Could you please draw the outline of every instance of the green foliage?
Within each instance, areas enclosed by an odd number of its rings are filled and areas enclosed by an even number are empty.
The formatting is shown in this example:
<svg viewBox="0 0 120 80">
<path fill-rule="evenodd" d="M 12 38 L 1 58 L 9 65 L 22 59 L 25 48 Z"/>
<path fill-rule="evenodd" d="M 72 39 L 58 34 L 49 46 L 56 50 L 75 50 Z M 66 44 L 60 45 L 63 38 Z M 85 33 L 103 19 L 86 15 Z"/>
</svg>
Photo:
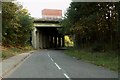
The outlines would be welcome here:
<svg viewBox="0 0 120 80">
<path fill-rule="evenodd" d="M 30 38 L 30 33 L 32 29 L 33 24 L 33 20 L 28 13 L 28 11 L 27 10 L 22 8 L 22 6 L 15 3 L 9 2 L 2 2 L 2 28 L 3 26 L 2 31 L 2 35 L 3 45 L 5 46 L 9 46 L 11 45 L 16 46 L 20 46 L 20 45 L 22 46 L 27 44 Z"/>
<path fill-rule="evenodd" d="M 18 7 L 13 3 L 8 2 L 6 3 L 3 2 L 2 5 L 2 33 L 3 37 L 2 35 L 3 40 L 3 44 L 11 44 L 16 42 L 12 42 L 12 40 L 17 38 L 17 37 L 14 33 L 16 32 L 17 34 L 17 27 L 20 27 L 19 23 L 18 25 L 18 20 L 16 16 L 16 13 L 18 9 Z"/>
<path fill-rule="evenodd" d="M 98 47 L 97 45 L 102 45 L 101 48 L 101 50 L 106 50 L 105 46 L 106 44 L 110 46 L 111 48 L 111 49 L 115 50 L 117 49 L 116 45 L 118 41 L 117 36 L 117 27 L 118 11 L 117 12 L 118 6 L 120 4 L 112 2 L 100 3 L 90 3 L 72 2 L 70 5 L 70 6 L 67 11 L 65 18 L 62 22 L 61 24 L 64 26 L 64 30 L 67 30 L 64 32 L 68 33 L 67 32 L 72 35 L 75 34 L 75 38 L 76 46 L 79 47 L 83 48 L 96 45 L 96 48 Z"/>
<path fill-rule="evenodd" d="M 16 14 L 18 14 L 19 22 L 19 23 L 21 26 L 19 29 L 19 33 L 18 31 L 19 35 L 18 33 L 19 42 L 17 43 L 24 45 L 28 44 L 30 41 L 30 36 L 32 35 L 30 35 L 33 25 L 33 20 L 28 13 L 29 12 L 25 9 L 23 9 Z M 24 35 L 22 34 L 25 33 Z"/>
<path fill-rule="evenodd" d="M 83 60 L 87 62 L 89 62 L 95 64 L 99 66 L 105 67 L 112 70 L 117 71 L 118 71 L 118 55 L 114 53 L 99 53 L 101 52 L 91 53 L 83 50 L 79 50 L 71 49 L 66 51 L 65 50 L 65 54 L 69 55 L 73 57 L 77 58 L 77 60 Z"/>
</svg>

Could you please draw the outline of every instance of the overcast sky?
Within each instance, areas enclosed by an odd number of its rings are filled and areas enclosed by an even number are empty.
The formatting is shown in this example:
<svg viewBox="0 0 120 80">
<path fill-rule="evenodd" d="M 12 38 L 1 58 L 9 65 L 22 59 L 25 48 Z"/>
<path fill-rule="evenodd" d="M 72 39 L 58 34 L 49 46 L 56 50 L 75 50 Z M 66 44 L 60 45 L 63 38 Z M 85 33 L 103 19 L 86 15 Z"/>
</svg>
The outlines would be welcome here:
<svg viewBox="0 0 120 80">
<path fill-rule="evenodd" d="M 63 12 L 64 15 L 65 11 L 69 6 L 71 2 L 71 0 L 16 0 L 19 2 L 23 5 L 24 8 L 28 9 L 28 10 L 32 17 L 41 18 L 41 10 L 46 9 L 61 9 Z"/>
</svg>

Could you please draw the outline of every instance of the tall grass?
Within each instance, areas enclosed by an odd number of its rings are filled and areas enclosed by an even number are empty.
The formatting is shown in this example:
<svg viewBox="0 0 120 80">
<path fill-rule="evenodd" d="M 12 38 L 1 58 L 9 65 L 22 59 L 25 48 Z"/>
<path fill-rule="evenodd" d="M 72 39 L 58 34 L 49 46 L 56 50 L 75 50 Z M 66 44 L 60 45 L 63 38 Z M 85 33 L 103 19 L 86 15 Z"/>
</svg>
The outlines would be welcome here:
<svg viewBox="0 0 120 80">
<path fill-rule="evenodd" d="M 106 52 L 107 53 L 103 52 L 105 53 L 101 52 L 90 52 L 83 50 L 78 50 L 73 49 L 65 51 L 65 54 L 75 57 L 79 60 L 84 60 L 91 63 L 95 64 L 99 66 L 105 67 L 112 70 L 117 71 L 118 71 L 118 55 L 117 54 L 113 52 L 114 53 L 110 53 Z"/>
<path fill-rule="evenodd" d="M 2 55 L 1 58 L 4 59 L 17 55 L 21 53 L 26 52 L 34 49 L 30 46 L 25 46 L 23 47 L 2 47 L 5 48 L 1 50 L 3 51 L 0 53 Z"/>
</svg>

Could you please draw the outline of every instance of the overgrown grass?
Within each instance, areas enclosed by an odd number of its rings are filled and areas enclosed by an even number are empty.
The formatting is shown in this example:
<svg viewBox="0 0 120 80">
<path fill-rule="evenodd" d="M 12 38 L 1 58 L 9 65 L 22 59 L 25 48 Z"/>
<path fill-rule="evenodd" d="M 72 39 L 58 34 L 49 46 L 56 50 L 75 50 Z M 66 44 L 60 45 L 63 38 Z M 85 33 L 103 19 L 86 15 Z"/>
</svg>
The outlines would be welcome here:
<svg viewBox="0 0 120 80">
<path fill-rule="evenodd" d="M 34 49 L 30 46 L 26 46 L 24 47 L 2 47 L 2 52 L 0 54 L 1 56 L 0 57 L 3 59 L 5 59 L 19 54 L 25 52 L 32 50 Z"/>
<path fill-rule="evenodd" d="M 66 49 L 65 54 L 75 57 L 79 60 L 80 58 L 80 60 L 84 60 L 91 63 L 95 64 L 99 66 L 102 66 L 115 71 L 118 71 L 118 55 L 115 53 L 109 53 L 105 52 L 107 53 L 103 52 L 105 53 L 100 52 L 102 53 L 98 52 L 91 52 L 93 53 L 84 50 L 80 50 L 70 49 L 71 50 L 67 50 Z"/>
</svg>

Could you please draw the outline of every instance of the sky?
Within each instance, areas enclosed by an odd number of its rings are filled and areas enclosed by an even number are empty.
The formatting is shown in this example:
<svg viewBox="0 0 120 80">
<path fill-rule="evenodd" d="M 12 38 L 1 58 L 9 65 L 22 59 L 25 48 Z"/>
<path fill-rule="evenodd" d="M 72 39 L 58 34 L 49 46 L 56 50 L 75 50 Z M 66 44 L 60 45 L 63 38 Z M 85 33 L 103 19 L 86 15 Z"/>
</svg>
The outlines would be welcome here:
<svg viewBox="0 0 120 80">
<path fill-rule="evenodd" d="M 65 15 L 63 14 L 67 11 L 66 10 L 69 6 L 71 2 L 71 0 L 18 0 L 16 1 L 23 5 L 23 7 L 27 9 L 31 15 L 33 17 L 37 18 L 41 18 L 42 17 L 41 14 L 41 10 L 46 9 L 61 9 L 62 11 L 63 16 Z"/>
</svg>

